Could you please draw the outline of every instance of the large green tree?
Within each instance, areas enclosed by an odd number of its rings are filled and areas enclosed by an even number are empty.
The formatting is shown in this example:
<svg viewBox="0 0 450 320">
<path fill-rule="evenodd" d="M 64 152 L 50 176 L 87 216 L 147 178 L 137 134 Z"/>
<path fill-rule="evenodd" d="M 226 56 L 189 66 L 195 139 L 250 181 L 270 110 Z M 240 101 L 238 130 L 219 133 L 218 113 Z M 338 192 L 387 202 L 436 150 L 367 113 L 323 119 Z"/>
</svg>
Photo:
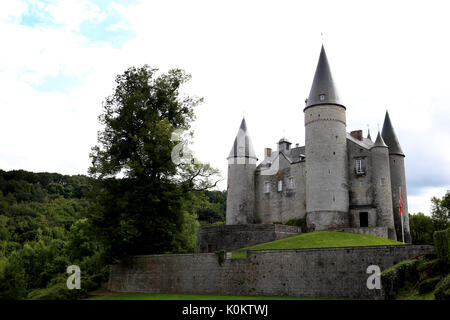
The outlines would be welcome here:
<svg viewBox="0 0 450 320">
<path fill-rule="evenodd" d="M 190 79 L 190 75 L 179 69 L 174 69 L 160 75 L 157 70 L 146 65 L 139 68 L 132 67 L 116 77 L 116 84 L 112 95 L 106 98 L 99 120 L 104 128 L 98 135 L 99 144 L 93 147 L 91 153 L 92 165 L 89 170 L 92 176 L 99 178 L 97 187 L 94 191 L 97 207 L 93 212 L 92 221 L 97 234 L 105 246 L 108 257 L 114 259 L 120 259 L 130 255 L 171 252 L 184 252 L 192 249 L 192 240 L 188 240 L 180 233 L 187 232 L 192 233 L 192 215 L 196 209 L 194 203 L 198 203 L 195 190 L 204 190 L 213 186 L 211 179 L 217 172 L 208 165 L 199 163 L 192 158 L 187 159 L 182 147 L 176 154 L 179 159 L 173 162 L 173 152 L 178 146 L 189 142 L 191 124 L 194 119 L 194 109 L 203 99 L 181 94 L 181 87 Z M 187 222 L 191 227 L 185 227 Z"/>
</svg>

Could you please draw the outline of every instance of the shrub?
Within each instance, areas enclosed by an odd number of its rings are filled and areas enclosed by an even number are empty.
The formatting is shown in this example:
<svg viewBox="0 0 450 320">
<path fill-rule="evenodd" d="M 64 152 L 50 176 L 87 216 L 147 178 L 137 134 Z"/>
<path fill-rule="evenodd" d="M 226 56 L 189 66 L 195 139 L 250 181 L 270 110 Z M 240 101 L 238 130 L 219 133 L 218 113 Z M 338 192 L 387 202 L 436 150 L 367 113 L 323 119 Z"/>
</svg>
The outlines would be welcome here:
<svg viewBox="0 0 450 320">
<path fill-rule="evenodd" d="M 406 284 L 406 282 L 413 283 L 418 277 L 418 273 L 417 268 L 418 260 L 405 260 L 382 272 L 381 277 L 382 286 L 386 299 L 393 299 L 397 295 L 399 288 Z"/>
<path fill-rule="evenodd" d="M 301 232 L 305 233 L 309 231 L 307 229 L 306 218 L 306 214 L 302 217 L 304 218 L 291 219 L 285 222 L 286 225 L 296 226 L 301 228 Z"/>
<path fill-rule="evenodd" d="M 445 262 L 447 262 L 450 258 L 450 228 L 448 229 L 434 232 L 434 237 L 433 235 L 435 248 L 438 258 Z"/>
<path fill-rule="evenodd" d="M 419 294 L 423 294 L 431 291 L 434 290 L 434 289 L 439 282 L 441 278 L 440 276 L 437 277 L 426 279 L 419 283 L 418 288 Z"/>
<path fill-rule="evenodd" d="M 450 274 L 448 274 L 439 284 L 435 292 L 435 298 L 438 300 L 450 300 Z"/>
</svg>

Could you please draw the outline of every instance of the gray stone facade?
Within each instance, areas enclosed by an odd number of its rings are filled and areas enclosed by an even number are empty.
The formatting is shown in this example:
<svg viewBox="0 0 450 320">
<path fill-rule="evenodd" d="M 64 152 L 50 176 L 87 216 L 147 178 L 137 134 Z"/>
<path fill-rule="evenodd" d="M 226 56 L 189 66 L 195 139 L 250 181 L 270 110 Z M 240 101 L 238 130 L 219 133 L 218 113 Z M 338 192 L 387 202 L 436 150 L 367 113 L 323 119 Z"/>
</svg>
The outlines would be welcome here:
<svg viewBox="0 0 450 320">
<path fill-rule="evenodd" d="M 221 250 L 226 250 L 230 251 L 251 246 L 257 244 L 281 239 L 298 234 L 301 232 L 299 227 L 276 224 L 248 224 L 244 225 L 229 225 L 209 226 L 200 228 L 197 234 L 197 239 L 196 252 L 198 253 L 213 252 Z"/>
<path fill-rule="evenodd" d="M 432 246 L 416 245 L 402 245 L 396 246 L 356 247 L 289 250 L 249 251 L 246 259 L 227 259 L 220 265 L 217 253 L 189 254 L 173 254 L 138 256 L 134 258 L 134 262 L 132 266 L 116 265 L 111 266 L 108 289 L 115 292 L 180 293 L 237 295 L 287 296 L 321 298 L 383 299 L 382 289 L 368 289 L 367 284 L 368 277 L 367 268 L 372 265 L 378 266 L 382 271 L 403 260 L 434 251 Z"/>
<path fill-rule="evenodd" d="M 346 122 L 347 109 L 342 102 L 334 83 L 323 46 L 310 92 L 304 110 L 305 146 L 291 147 L 291 143 L 284 138 L 280 140 L 276 152 L 266 147 L 263 157 L 258 165 L 245 120 L 242 123 L 228 158 L 228 172 L 227 225 L 282 222 L 305 217 L 309 231 L 349 228 L 387 228 L 387 238 L 401 241 L 402 230 L 400 217 L 403 217 L 403 232 L 407 243 L 411 242 L 409 227 L 406 183 L 403 153 L 387 112 L 381 135 L 379 132 L 375 142 L 369 136 L 363 138 L 362 129 L 347 133 Z M 400 190 L 402 190 L 402 201 L 403 215 L 399 215 Z"/>
</svg>

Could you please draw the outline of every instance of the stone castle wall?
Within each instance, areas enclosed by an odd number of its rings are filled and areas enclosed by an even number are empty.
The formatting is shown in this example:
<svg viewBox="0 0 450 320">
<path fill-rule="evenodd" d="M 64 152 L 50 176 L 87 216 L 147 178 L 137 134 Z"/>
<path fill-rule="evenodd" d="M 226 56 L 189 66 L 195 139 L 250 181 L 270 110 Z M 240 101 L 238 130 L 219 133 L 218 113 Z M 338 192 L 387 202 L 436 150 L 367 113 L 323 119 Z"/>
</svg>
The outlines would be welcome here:
<svg viewBox="0 0 450 320">
<path fill-rule="evenodd" d="M 200 253 L 211 252 L 222 250 L 226 250 L 230 251 L 254 245 L 260 243 L 268 242 L 281 239 L 301 233 L 299 227 L 276 224 L 248 224 L 246 225 L 225 225 L 201 227 L 198 231 L 197 238 L 196 252 Z"/>
<path fill-rule="evenodd" d="M 291 219 L 295 219 L 302 218 L 306 211 L 305 171 L 305 161 L 292 164 L 288 163 L 284 156 L 279 155 L 278 165 L 280 167 L 277 173 L 272 175 L 264 175 L 257 171 L 255 177 L 255 185 L 256 211 L 259 223 L 267 223 L 280 222 L 284 223 Z M 289 178 L 294 178 L 294 188 L 291 189 L 289 185 Z M 270 192 L 265 193 L 265 183 L 270 183 Z M 282 180 L 282 190 L 278 192 L 278 182 Z"/>
<path fill-rule="evenodd" d="M 354 247 L 293 250 L 250 251 L 245 259 L 227 259 L 220 265 L 218 257 L 215 253 L 158 255 L 136 256 L 132 266 L 115 265 L 111 267 L 108 289 L 117 292 L 182 293 L 237 295 L 294 296 L 301 297 L 332 298 L 383 299 L 381 290 L 368 290 L 366 283 L 369 276 L 366 272 L 368 265 L 378 265 L 382 271 L 403 260 L 434 251 L 433 247 L 424 245 L 402 245 L 396 246 Z"/>
</svg>

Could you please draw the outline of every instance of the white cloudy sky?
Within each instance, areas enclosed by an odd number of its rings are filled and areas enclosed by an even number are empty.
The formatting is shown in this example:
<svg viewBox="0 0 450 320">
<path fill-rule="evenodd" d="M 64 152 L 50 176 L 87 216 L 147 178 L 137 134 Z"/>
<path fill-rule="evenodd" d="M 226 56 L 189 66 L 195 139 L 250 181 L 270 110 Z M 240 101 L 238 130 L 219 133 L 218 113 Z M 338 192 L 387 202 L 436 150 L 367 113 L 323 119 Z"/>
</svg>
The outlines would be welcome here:
<svg viewBox="0 0 450 320">
<path fill-rule="evenodd" d="M 77 174 L 87 174 L 90 148 L 95 145 L 102 100 L 112 92 L 115 76 L 131 66 L 152 65 L 164 72 L 173 67 L 183 68 L 194 76 L 185 91 L 205 98 L 205 103 L 198 107 L 193 149 L 199 159 L 220 169 L 226 178 L 226 158 L 244 113 L 258 157 L 262 158 L 264 147 L 276 147 L 276 142 L 284 135 L 292 142 L 304 145 L 303 107 L 310 88 L 321 46 L 321 32 L 336 83 L 347 109 L 347 131 L 370 128 L 374 136 L 378 124 L 382 125 L 387 107 L 406 157 L 406 170 L 410 212 L 429 212 L 431 195 L 442 196 L 450 186 L 449 122 L 450 118 L 450 42 L 447 34 L 450 29 L 449 8 L 445 1 L 248 1 L 173 1 L 37 0 L 21 1 L 1 0 L 0 7 L 0 168 L 4 170 L 19 169 Z M 224 180 L 220 188 L 227 188 Z"/>
</svg>

